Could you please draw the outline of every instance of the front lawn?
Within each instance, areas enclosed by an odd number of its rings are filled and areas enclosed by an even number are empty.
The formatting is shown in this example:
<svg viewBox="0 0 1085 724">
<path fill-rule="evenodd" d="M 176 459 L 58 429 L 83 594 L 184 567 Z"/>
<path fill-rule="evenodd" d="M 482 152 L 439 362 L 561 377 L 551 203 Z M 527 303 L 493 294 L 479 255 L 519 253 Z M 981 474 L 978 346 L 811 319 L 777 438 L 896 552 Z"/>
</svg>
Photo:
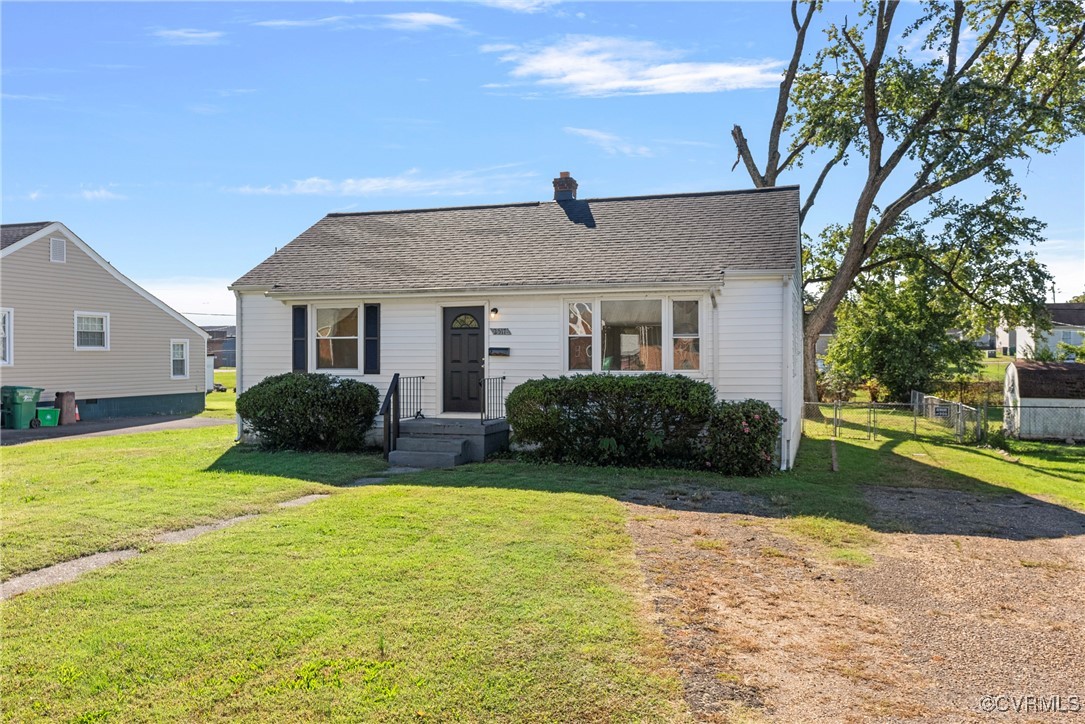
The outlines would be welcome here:
<svg viewBox="0 0 1085 724">
<path fill-rule="evenodd" d="M 236 368 L 219 368 L 214 371 L 214 381 L 227 388 L 225 392 L 211 392 L 206 395 L 205 409 L 201 416 L 217 418 L 231 418 L 235 417 L 236 397 Z"/>
<path fill-rule="evenodd" d="M 81 439 L 44 441 L 4 448 L 0 500 L 0 559 L 3 578 L 94 552 L 147 545 L 155 533 L 271 508 L 276 502 L 315 492 L 328 492 L 328 485 L 343 484 L 385 467 L 383 460 L 373 455 L 311 455 L 257 452 L 233 445 L 234 428 L 228 425 L 200 429 Z"/>
<path fill-rule="evenodd" d="M 641 588 L 621 505 L 610 498 L 579 494 L 473 488 L 390 486 L 352 489 L 303 508 L 275 512 L 248 523 L 94 572 L 72 584 L 30 593 L 4 604 L 3 691 L 5 718 L 23 721 L 175 720 L 508 721 L 683 721 L 686 717 L 677 677 L 669 668 L 659 635 L 652 630 L 636 592 Z"/>
</svg>

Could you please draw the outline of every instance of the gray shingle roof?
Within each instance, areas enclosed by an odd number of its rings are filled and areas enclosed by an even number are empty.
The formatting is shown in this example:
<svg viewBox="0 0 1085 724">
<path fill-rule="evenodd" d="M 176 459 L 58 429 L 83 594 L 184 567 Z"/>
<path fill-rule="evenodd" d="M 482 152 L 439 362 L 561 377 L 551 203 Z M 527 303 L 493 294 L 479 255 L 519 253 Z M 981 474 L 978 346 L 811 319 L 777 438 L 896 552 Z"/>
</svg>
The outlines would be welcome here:
<svg viewBox="0 0 1085 724">
<path fill-rule="evenodd" d="M 5 224 L 0 227 L 0 249 L 3 249 L 44 228 L 55 222 L 49 221 L 43 222 L 34 222 L 11 224 Z"/>
<path fill-rule="evenodd" d="M 1046 307 L 1051 317 L 1052 322 L 1057 325 L 1081 326 L 1085 326 L 1085 303 L 1048 303 Z"/>
<path fill-rule="evenodd" d="M 770 189 L 381 212 L 330 214 L 236 281 L 235 286 L 268 286 L 281 293 L 392 291 L 518 287 L 548 287 L 719 281 L 721 270 L 742 271 L 795 269 L 798 265 L 799 203 L 797 186 Z"/>
<path fill-rule="evenodd" d="M 1085 364 L 1065 362 L 1043 362 L 1016 360 L 1011 363 L 1017 370 L 1019 391 L 1021 398 L 1072 399 L 1085 399 Z"/>
</svg>

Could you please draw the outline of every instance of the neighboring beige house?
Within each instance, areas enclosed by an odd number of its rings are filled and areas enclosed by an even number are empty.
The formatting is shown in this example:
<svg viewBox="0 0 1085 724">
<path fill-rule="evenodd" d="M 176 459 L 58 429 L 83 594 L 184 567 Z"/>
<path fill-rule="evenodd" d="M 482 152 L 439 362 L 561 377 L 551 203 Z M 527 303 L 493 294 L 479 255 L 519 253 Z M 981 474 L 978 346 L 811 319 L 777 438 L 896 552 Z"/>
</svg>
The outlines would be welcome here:
<svg viewBox="0 0 1085 724">
<path fill-rule="evenodd" d="M 554 181 L 554 201 L 405 211 L 330 214 L 235 282 L 231 287 L 237 296 L 237 388 L 240 393 L 269 376 L 292 371 L 322 372 L 372 383 L 384 394 L 396 373 L 410 381 L 411 404 L 402 403 L 407 417 L 423 414 L 430 425 L 503 416 L 503 397 L 524 380 L 588 373 L 637 374 L 651 371 L 682 374 L 712 383 L 723 400 L 761 399 L 787 418 L 779 443 L 783 468 L 792 466 L 799 444 L 802 397 L 802 323 L 798 187 L 612 198 L 576 199 L 577 182 L 564 173 Z"/>
<path fill-rule="evenodd" d="M 74 391 L 81 419 L 158 414 L 189 414 L 204 410 L 207 333 L 120 273 L 59 221 L 3 225 L 0 246 L 0 381 L 5 385 L 43 387 L 42 400 L 51 400 L 57 391 Z"/>
</svg>

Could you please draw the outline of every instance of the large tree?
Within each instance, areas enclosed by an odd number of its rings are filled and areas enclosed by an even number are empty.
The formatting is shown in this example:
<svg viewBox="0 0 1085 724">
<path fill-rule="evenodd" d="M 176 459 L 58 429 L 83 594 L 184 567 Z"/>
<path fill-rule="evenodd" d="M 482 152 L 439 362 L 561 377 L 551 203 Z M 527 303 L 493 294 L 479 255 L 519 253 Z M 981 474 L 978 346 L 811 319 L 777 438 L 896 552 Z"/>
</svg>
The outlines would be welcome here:
<svg viewBox="0 0 1085 724">
<path fill-rule="evenodd" d="M 829 187 L 835 200 L 845 200 L 851 214 L 835 256 L 822 252 L 822 272 L 803 280 L 813 302 L 804 317 L 805 397 L 816 400 L 815 344 L 819 335 L 860 274 L 880 266 L 931 256 L 921 243 L 897 249 L 897 254 L 884 254 L 883 241 L 897 233 L 911 209 L 935 225 L 961 201 L 952 195 L 955 187 L 978 176 L 993 194 L 1013 195 L 1012 161 L 1051 151 L 1067 139 L 1085 131 L 1085 10 L 1074 0 L 948 2 L 926 0 L 908 22 L 897 22 L 899 1 L 857 3 L 854 21 L 825 22 L 825 45 L 807 58 L 807 36 L 822 7 L 817 0 L 790 6 L 796 44 L 780 88 L 763 164 L 757 162 L 741 127 L 732 130 L 740 161 L 757 187 L 775 186 L 782 175 L 808 163 L 821 168 L 800 209 L 803 220 L 819 195 Z M 952 268 L 931 266 L 980 306 L 998 310 L 1011 325 L 1025 319 L 1043 297 L 1016 306 L 989 288 L 987 298 L 970 285 L 967 265 Z M 834 170 L 849 163 L 863 167 L 861 182 L 833 187 Z M 1007 236 L 999 246 L 1001 255 L 1016 242 Z"/>
</svg>

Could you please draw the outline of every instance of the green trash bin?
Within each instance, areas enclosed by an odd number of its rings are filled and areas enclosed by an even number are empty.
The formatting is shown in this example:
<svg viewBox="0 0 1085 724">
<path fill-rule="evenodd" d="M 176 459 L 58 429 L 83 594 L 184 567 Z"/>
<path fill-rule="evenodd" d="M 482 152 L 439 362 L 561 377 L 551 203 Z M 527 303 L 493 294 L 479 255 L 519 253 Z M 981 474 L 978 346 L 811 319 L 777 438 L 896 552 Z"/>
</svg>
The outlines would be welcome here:
<svg viewBox="0 0 1085 724">
<path fill-rule="evenodd" d="M 0 390 L 0 404 L 3 408 L 4 428 L 11 429 L 25 429 L 38 426 L 36 411 L 38 401 L 43 389 L 31 387 L 13 386 L 3 386 Z"/>
</svg>

